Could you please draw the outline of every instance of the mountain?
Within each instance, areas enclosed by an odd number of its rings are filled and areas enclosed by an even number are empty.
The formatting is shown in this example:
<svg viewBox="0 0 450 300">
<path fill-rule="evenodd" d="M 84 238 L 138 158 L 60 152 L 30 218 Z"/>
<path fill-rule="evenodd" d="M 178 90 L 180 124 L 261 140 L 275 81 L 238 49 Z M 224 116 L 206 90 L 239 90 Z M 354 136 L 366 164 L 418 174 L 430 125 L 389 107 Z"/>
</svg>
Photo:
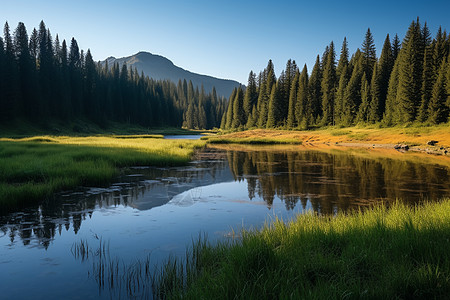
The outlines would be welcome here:
<svg viewBox="0 0 450 300">
<path fill-rule="evenodd" d="M 219 96 L 229 97 L 235 87 L 239 87 L 240 83 L 236 81 L 232 80 L 215 78 L 211 76 L 194 73 L 174 65 L 173 62 L 163 56 L 152 54 L 148 52 L 141 52 L 128 57 L 120 58 L 110 57 L 106 59 L 110 68 L 114 63 L 118 63 L 121 67 L 125 62 L 128 67 L 132 67 L 137 69 L 140 74 L 143 71 L 145 75 L 156 80 L 167 79 L 173 81 L 176 85 L 179 80 L 186 79 L 187 82 L 192 81 L 194 88 L 197 86 L 201 88 L 202 83 L 207 93 L 211 91 L 213 86 L 216 88 L 216 91 Z M 101 63 L 104 64 L 105 60 Z"/>
</svg>

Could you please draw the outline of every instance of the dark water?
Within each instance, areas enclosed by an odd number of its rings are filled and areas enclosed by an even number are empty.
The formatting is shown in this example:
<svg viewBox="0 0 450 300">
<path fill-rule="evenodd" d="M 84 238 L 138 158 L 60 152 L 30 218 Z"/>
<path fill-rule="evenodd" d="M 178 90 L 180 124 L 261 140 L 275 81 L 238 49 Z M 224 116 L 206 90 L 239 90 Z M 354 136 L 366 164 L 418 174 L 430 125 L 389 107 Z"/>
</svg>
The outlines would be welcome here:
<svg viewBox="0 0 450 300">
<path fill-rule="evenodd" d="M 37 207 L 31 207 L 0 217 L 0 299 L 90 299 L 127 297 L 127 292 L 101 287 L 93 275 L 97 258 L 94 252 L 85 262 L 72 254 L 74 242 L 86 241 L 95 250 L 100 238 L 108 243 L 109 256 L 128 266 L 149 256 L 152 266 L 172 255 L 184 255 L 186 246 L 202 232 L 211 240 L 231 239 L 233 229 L 236 233 L 242 228 L 259 227 L 277 216 L 287 220 L 306 210 L 313 210 L 323 214 L 332 214 L 378 201 L 400 198 L 412 203 L 425 199 L 437 199 L 450 196 L 450 169 L 440 165 L 402 158 L 401 160 L 365 153 L 351 153 L 347 151 L 333 151 L 325 152 L 271 147 L 273 148 L 244 148 L 247 150 L 230 150 L 208 149 L 198 155 L 195 161 L 184 167 L 170 168 L 130 168 L 112 185 L 107 187 L 85 188 L 59 195 Z M 139 298 L 144 294 L 139 291 L 134 294 Z"/>
</svg>

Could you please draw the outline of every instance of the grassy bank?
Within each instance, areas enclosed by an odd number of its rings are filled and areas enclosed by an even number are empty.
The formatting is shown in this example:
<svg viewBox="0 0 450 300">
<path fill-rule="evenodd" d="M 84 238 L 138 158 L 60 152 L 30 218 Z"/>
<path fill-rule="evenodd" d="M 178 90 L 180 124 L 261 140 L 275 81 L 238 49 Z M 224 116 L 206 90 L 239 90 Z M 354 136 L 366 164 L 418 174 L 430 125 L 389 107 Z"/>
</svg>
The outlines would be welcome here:
<svg viewBox="0 0 450 300">
<path fill-rule="evenodd" d="M 116 137 L 56 137 L 43 136 L 15 140 L 2 138 L 0 142 L 0 210 L 6 210 L 14 206 L 35 202 L 49 196 L 58 191 L 82 185 L 96 185 L 108 182 L 119 173 L 119 167 L 142 165 L 164 166 L 182 164 L 189 161 L 194 150 L 205 145 L 205 141 L 181 140 L 166 140 L 147 136 L 126 138 L 122 136 Z"/>
<path fill-rule="evenodd" d="M 312 214 L 300 215 L 297 219 L 286 224 L 279 220 L 267 225 L 259 231 L 244 232 L 238 241 L 211 245 L 203 239 L 195 242 L 188 254 L 185 266 L 178 259 L 172 259 L 162 267 L 160 277 L 156 278 L 156 293 L 159 298 L 208 299 L 339 299 L 343 298 L 394 299 L 445 299 L 450 293 L 450 198 L 439 203 L 429 203 L 413 208 L 397 203 L 388 208 L 382 206 L 366 211 L 328 218 Z"/>
<path fill-rule="evenodd" d="M 288 138 L 271 138 L 249 137 L 240 138 L 232 137 L 202 137 L 201 139 L 206 141 L 211 144 L 239 144 L 260 145 L 293 144 L 301 144 L 303 143 L 299 140 Z"/>
<path fill-rule="evenodd" d="M 424 145 L 430 140 L 438 140 L 437 146 L 450 147 L 450 128 L 448 124 L 427 127 L 423 126 L 380 128 L 375 126 L 340 128 L 331 127 L 314 130 L 301 131 L 291 130 L 257 129 L 238 132 L 227 133 L 215 138 L 209 138 L 211 143 L 217 142 L 226 143 L 242 143 L 261 140 L 267 143 L 272 142 L 273 144 L 280 143 L 293 142 L 298 144 L 343 143 L 391 144 Z"/>
</svg>

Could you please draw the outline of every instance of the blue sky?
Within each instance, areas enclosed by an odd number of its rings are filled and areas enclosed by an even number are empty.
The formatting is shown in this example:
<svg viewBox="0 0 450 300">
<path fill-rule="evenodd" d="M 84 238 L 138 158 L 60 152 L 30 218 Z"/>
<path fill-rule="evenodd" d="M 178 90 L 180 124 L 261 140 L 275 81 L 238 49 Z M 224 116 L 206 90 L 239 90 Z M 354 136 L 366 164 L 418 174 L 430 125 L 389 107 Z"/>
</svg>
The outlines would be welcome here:
<svg viewBox="0 0 450 300">
<path fill-rule="evenodd" d="M 265 67 L 269 59 L 273 60 L 277 73 L 281 71 L 290 57 L 301 66 L 306 63 L 311 71 L 317 53 L 322 54 L 325 47 L 333 40 L 339 53 L 343 38 L 347 37 L 352 54 L 362 43 L 366 29 L 370 27 L 375 39 L 378 56 L 387 32 L 393 37 L 397 33 L 402 39 L 411 21 L 419 16 L 422 24 L 426 21 L 434 36 L 439 25 L 450 31 L 450 1 L 351 1 L 211 1 L 195 0 L 189 1 L 87 0 L 70 1 L 44 0 L 37 1 L 24 0 L 1 3 L 0 22 L 8 21 L 13 31 L 19 21 L 24 22 L 29 33 L 42 19 L 50 29 L 54 38 L 57 32 L 61 40 L 75 38 L 82 49 L 90 48 L 95 60 L 102 60 L 109 56 L 121 57 L 144 51 L 162 55 L 170 59 L 177 65 L 191 71 L 223 78 L 234 79 L 246 84 L 250 69 L 258 72 Z"/>
</svg>

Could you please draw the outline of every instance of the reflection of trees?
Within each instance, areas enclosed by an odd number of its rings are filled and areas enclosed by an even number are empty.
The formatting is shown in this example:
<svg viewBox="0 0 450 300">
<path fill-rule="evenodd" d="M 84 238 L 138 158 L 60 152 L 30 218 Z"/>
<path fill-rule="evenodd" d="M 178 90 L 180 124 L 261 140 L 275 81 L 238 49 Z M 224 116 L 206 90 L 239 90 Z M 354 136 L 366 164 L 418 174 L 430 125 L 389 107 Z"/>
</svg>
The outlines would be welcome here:
<svg viewBox="0 0 450 300">
<path fill-rule="evenodd" d="M 11 243 L 16 242 L 19 238 L 24 245 L 34 245 L 47 249 L 57 234 L 61 235 L 63 231 L 73 231 L 76 235 L 79 231 L 84 220 L 91 218 L 94 211 L 99 208 L 107 207 L 128 206 L 138 201 L 145 193 L 149 193 L 158 186 L 166 187 L 172 184 L 184 185 L 188 189 L 206 177 L 213 178 L 220 176 L 227 161 L 210 163 L 206 160 L 193 166 L 174 168 L 150 168 L 137 172 L 143 174 L 144 178 L 157 179 L 149 182 L 143 181 L 141 177 L 129 177 L 125 175 L 118 179 L 122 182 L 107 188 L 101 188 L 94 192 L 90 189 L 81 189 L 71 195 L 56 195 L 51 199 L 46 200 L 38 206 L 29 207 L 18 212 L 0 216 L 0 234 L 9 237 Z M 171 199 L 168 193 L 166 203 Z"/>
<path fill-rule="evenodd" d="M 425 198 L 433 200 L 447 196 L 450 189 L 449 170 L 445 168 L 429 164 L 420 164 L 388 158 L 367 158 L 342 152 L 329 153 L 309 151 L 258 151 L 228 151 L 229 165 L 236 180 L 247 179 L 248 184 L 249 198 L 252 199 L 256 192 L 271 207 L 275 196 L 284 201 L 286 208 L 291 210 L 300 201 L 304 208 L 309 200 L 315 211 L 331 215 L 336 209 L 345 211 L 350 208 L 368 204 L 373 201 L 386 199 L 391 200 L 400 199 L 414 203 Z"/>
<path fill-rule="evenodd" d="M 58 196 L 43 203 L 38 207 L 31 207 L 19 212 L 0 217 L 0 234 L 10 239 L 13 244 L 18 238 L 24 245 L 35 244 L 46 249 L 58 233 L 72 230 L 77 235 L 84 220 L 91 218 L 94 211 L 99 208 L 130 205 L 134 207 L 144 195 L 152 198 L 157 188 L 172 186 L 188 189 L 202 185 L 234 179 L 240 181 L 245 179 L 248 185 L 248 196 L 251 200 L 257 196 L 264 199 L 270 209 L 276 196 L 283 201 L 287 209 L 293 209 L 297 204 L 305 208 L 309 203 L 314 211 L 326 214 L 332 214 L 337 210 L 345 210 L 369 203 L 371 201 L 383 199 L 403 199 L 413 202 L 425 198 L 435 200 L 449 195 L 450 187 L 450 170 L 433 164 L 423 164 L 380 157 L 370 158 L 352 155 L 344 151 L 329 153 L 314 151 L 229 151 L 225 154 L 221 151 L 209 149 L 201 161 L 194 166 L 179 168 L 154 168 L 137 171 L 149 179 L 157 179 L 149 182 L 143 181 L 141 177 L 124 177 L 119 181 L 126 182 L 125 186 L 117 184 L 108 189 L 100 190 L 95 194 L 83 193 L 69 197 Z M 168 192 L 165 196 L 169 202 L 171 196 Z M 228 162 L 221 159 L 227 158 Z"/>
</svg>

